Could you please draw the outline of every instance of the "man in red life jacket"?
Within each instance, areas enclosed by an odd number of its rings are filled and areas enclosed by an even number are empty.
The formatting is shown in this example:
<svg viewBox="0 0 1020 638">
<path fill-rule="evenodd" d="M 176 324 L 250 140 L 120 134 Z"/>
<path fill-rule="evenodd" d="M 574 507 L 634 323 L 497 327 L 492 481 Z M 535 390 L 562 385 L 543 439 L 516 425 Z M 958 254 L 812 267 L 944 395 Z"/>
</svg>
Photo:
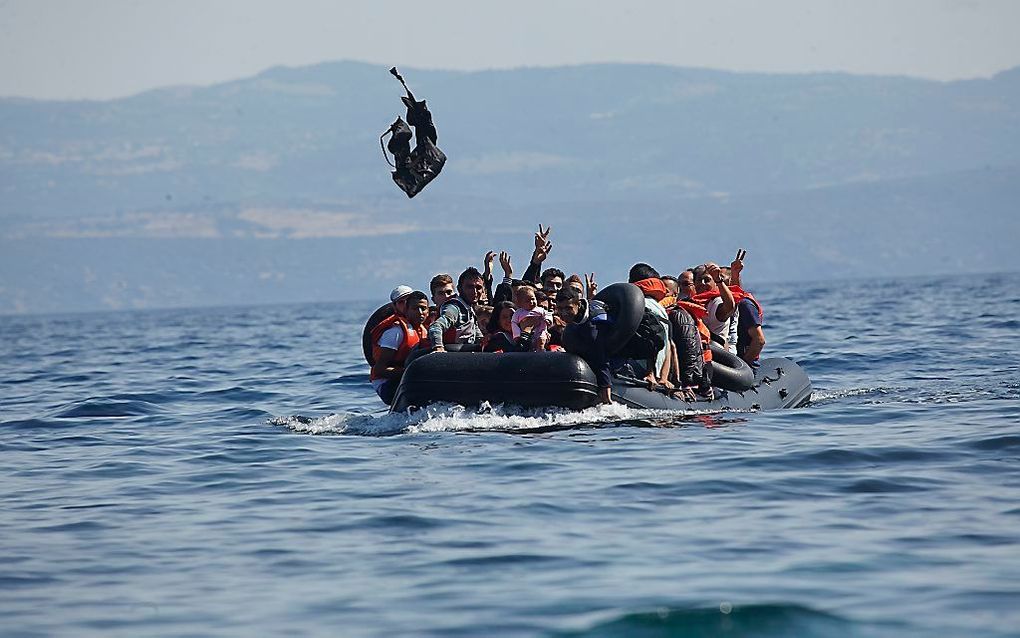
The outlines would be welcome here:
<svg viewBox="0 0 1020 638">
<path fill-rule="evenodd" d="M 707 311 L 704 322 L 712 333 L 722 338 L 726 349 L 735 353 L 736 343 L 729 343 L 729 336 L 731 332 L 731 321 L 735 321 L 734 315 L 736 303 L 728 286 L 723 283 L 723 275 L 719 266 L 714 263 L 710 262 L 699 266 L 694 269 L 694 283 L 697 293 L 691 299 L 704 305 Z"/>
<path fill-rule="evenodd" d="M 408 286 L 399 286 L 390 294 L 395 312 L 378 324 L 372 331 L 372 353 L 374 361 L 370 374 L 371 383 L 382 400 L 388 405 L 392 402 L 409 353 L 425 339 L 426 334 L 423 322 L 428 313 L 428 302 L 425 293 L 411 290 Z"/>
<path fill-rule="evenodd" d="M 459 294 L 447 299 L 439 309 L 439 317 L 428 327 L 428 341 L 432 350 L 441 352 L 445 351 L 444 344 L 460 343 L 465 344 L 480 344 L 484 335 L 478 325 L 474 309 L 484 290 L 484 282 L 482 274 L 475 267 L 469 267 L 459 276 L 457 289 Z"/>
</svg>

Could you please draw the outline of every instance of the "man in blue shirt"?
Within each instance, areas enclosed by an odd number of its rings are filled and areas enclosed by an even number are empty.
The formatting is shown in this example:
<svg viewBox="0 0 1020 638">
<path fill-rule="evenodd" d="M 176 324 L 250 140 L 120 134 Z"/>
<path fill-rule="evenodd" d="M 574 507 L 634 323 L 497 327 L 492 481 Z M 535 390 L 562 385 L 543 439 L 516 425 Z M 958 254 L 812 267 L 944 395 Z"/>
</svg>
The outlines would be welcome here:
<svg viewBox="0 0 1020 638">
<path fill-rule="evenodd" d="M 763 318 L 758 306 L 749 298 L 744 298 L 737 305 L 737 355 L 753 367 L 757 367 L 760 354 L 765 344 L 765 340 L 762 328 Z"/>
</svg>

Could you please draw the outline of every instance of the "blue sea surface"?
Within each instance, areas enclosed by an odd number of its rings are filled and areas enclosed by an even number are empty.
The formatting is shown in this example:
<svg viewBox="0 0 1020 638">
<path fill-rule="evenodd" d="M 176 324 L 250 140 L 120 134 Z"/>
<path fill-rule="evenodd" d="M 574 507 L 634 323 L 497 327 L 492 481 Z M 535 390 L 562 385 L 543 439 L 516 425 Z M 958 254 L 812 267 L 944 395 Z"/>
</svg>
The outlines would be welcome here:
<svg viewBox="0 0 1020 638">
<path fill-rule="evenodd" d="M 813 404 L 798 410 L 690 416 L 609 406 L 577 413 L 496 408 L 486 414 L 447 405 L 408 415 L 386 415 L 370 387 L 360 348 L 361 327 L 376 303 L 115 312 L 99 314 L 0 317 L 0 634 L 5 636 L 318 635 L 371 636 L 1020 636 L 1020 274 L 971 277 L 762 285 L 757 290 L 766 310 L 766 354 L 792 357 L 806 368 L 816 387 Z"/>
</svg>

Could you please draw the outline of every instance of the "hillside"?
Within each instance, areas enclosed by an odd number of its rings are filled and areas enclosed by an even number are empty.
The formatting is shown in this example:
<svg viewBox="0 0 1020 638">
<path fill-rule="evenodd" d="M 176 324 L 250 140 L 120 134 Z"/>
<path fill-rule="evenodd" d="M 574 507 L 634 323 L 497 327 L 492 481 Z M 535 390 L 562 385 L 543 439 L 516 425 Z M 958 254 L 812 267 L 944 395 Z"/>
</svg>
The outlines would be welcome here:
<svg viewBox="0 0 1020 638">
<path fill-rule="evenodd" d="M 776 76 L 639 65 L 605 65 L 465 73 L 402 69 L 415 92 L 430 101 L 449 162 L 441 178 L 411 202 L 391 184 L 377 138 L 399 111 L 399 85 L 379 66 L 340 62 L 295 69 L 274 69 L 249 79 L 203 88 L 172 88 L 107 102 L 0 101 L 0 312 L 39 311 L 372 297 L 402 279 L 421 285 L 436 270 L 457 270 L 489 248 L 508 248 L 524 260 L 530 231 L 538 222 L 554 223 L 557 244 L 552 261 L 569 269 L 598 270 L 615 279 L 631 261 L 646 259 L 668 271 L 707 257 L 726 258 L 739 244 L 748 248 L 757 277 L 770 279 L 866 276 L 894 270 L 903 274 L 1017 269 L 1020 262 L 1014 251 L 1020 160 L 1020 68 L 986 80 L 942 83 L 900 78 L 829 74 Z"/>
</svg>

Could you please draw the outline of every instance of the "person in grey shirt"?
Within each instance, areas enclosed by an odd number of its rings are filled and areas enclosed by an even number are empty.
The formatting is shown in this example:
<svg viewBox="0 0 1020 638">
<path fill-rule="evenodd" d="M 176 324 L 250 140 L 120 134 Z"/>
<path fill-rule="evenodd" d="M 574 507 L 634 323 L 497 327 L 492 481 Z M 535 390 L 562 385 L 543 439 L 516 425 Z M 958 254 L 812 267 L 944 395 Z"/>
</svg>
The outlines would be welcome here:
<svg viewBox="0 0 1020 638">
<path fill-rule="evenodd" d="M 480 344 L 484 335 L 477 323 L 474 306 L 482 296 L 484 289 L 484 280 L 482 275 L 475 267 L 468 267 L 458 278 L 457 294 L 445 301 L 439 309 L 438 317 L 428 328 L 428 340 L 433 351 L 445 351 L 444 344 L 460 343 L 465 344 Z"/>
</svg>

